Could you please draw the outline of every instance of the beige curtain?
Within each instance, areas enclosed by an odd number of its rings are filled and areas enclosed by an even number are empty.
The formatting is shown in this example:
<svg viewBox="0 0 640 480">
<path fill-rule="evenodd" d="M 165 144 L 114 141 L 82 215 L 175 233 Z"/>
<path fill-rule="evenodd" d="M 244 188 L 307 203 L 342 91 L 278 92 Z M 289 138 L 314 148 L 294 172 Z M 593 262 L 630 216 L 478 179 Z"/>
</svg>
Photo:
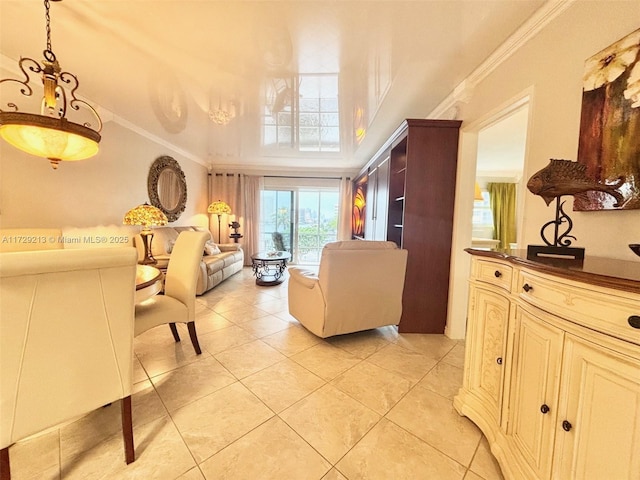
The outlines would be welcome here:
<svg viewBox="0 0 640 480">
<path fill-rule="evenodd" d="M 244 236 L 238 242 L 242 244 L 245 255 L 245 265 L 251 265 L 250 256 L 258 251 L 259 233 L 260 192 L 263 182 L 263 177 L 250 176 L 234 173 L 215 172 L 210 175 L 210 202 L 221 200 L 227 203 L 231 208 L 231 215 L 223 215 L 220 224 L 220 233 L 221 243 L 227 243 L 232 242 L 228 235 L 233 232 L 228 225 L 234 220 L 239 222 L 241 226 L 238 231 Z M 216 215 L 210 215 L 210 229 L 215 239 L 218 238 L 218 220 Z"/>
<path fill-rule="evenodd" d="M 350 240 L 352 236 L 351 218 L 352 214 L 352 183 L 350 177 L 342 177 L 340 181 L 339 196 L 339 213 L 337 239 L 340 241 L 345 240 Z"/>
<path fill-rule="evenodd" d="M 516 243 L 516 218 L 515 214 L 516 208 L 516 184 L 512 183 L 487 183 L 487 190 L 490 196 L 490 204 L 493 216 L 494 228 L 494 237 L 500 241 L 500 248 L 508 248 L 510 243 Z"/>
</svg>

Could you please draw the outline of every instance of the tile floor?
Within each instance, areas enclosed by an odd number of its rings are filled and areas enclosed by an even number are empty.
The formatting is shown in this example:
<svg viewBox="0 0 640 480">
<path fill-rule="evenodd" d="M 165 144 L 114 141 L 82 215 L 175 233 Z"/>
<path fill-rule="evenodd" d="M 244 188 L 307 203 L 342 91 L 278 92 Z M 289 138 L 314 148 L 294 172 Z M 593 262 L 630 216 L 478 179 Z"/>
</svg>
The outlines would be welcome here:
<svg viewBox="0 0 640 480">
<path fill-rule="evenodd" d="M 135 339 L 135 353 L 133 409 L 136 461 L 127 467 L 123 459 L 119 403 L 102 408 L 78 420 L 14 445 L 10 450 L 13 479 L 182 479 L 282 480 L 433 479 L 493 480 L 503 478 L 478 427 L 454 411 L 451 401 L 462 381 L 464 345 L 440 335 L 400 334 L 392 327 L 321 340 L 304 329 L 287 312 L 287 286 L 256 287 L 250 269 L 246 269 L 198 299 L 197 327 L 203 354 L 196 357 L 182 324 L 183 342 L 174 343 L 168 326 L 156 327 Z"/>
</svg>

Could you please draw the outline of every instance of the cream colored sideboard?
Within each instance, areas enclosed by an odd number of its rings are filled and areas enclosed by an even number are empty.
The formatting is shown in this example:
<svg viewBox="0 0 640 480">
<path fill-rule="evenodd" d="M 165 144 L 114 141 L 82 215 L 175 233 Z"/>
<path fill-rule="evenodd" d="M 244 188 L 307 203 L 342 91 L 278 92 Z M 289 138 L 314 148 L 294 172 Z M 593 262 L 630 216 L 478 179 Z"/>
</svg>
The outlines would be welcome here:
<svg viewBox="0 0 640 480">
<path fill-rule="evenodd" d="M 471 419 L 484 433 L 507 479 L 584 479 L 605 480 L 640 479 L 640 262 L 586 257 L 583 265 L 566 266 L 554 259 L 526 260 L 526 252 L 502 253 L 468 249 L 472 259 L 463 387 L 453 401 L 457 411 Z"/>
</svg>

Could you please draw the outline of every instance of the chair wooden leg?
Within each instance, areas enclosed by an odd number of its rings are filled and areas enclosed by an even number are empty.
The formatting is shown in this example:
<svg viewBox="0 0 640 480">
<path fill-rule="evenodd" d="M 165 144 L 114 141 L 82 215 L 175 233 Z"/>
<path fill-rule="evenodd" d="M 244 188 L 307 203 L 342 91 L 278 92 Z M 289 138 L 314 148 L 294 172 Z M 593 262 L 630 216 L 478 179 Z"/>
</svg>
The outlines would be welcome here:
<svg viewBox="0 0 640 480">
<path fill-rule="evenodd" d="M 201 350 L 197 336 L 195 322 L 192 321 L 187 323 L 187 325 L 191 341 L 193 345 L 195 352 L 199 355 L 201 354 Z"/>
<path fill-rule="evenodd" d="M 11 478 L 10 468 L 9 451 L 9 447 L 6 447 L 0 450 L 0 480 L 10 480 Z"/>
<path fill-rule="evenodd" d="M 175 323 L 170 323 L 169 325 L 174 338 L 175 342 L 180 342 L 181 340 Z"/>
<path fill-rule="evenodd" d="M 122 399 L 122 425 L 125 455 L 125 460 L 128 465 L 134 461 L 135 461 L 135 454 L 132 421 L 132 416 L 131 397 L 130 395 Z"/>
</svg>

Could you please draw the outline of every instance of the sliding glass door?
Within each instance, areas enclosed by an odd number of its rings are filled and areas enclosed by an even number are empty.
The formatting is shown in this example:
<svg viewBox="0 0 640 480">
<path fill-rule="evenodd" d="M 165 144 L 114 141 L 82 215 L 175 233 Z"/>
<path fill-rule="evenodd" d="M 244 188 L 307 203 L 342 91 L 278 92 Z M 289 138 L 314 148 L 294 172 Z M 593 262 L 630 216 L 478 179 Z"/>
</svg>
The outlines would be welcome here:
<svg viewBox="0 0 640 480">
<path fill-rule="evenodd" d="M 267 251 L 276 250 L 285 250 L 292 254 L 292 263 L 301 264 L 317 264 L 320 259 L 320 252 L 325 244 L 337 240 L 339 194 L 337 188 L 324 188 L 301 187 L 289 189 L 264 189 L 261 194 L 261 217 L 260 226 L 261 250 Z"/>
</svg>

